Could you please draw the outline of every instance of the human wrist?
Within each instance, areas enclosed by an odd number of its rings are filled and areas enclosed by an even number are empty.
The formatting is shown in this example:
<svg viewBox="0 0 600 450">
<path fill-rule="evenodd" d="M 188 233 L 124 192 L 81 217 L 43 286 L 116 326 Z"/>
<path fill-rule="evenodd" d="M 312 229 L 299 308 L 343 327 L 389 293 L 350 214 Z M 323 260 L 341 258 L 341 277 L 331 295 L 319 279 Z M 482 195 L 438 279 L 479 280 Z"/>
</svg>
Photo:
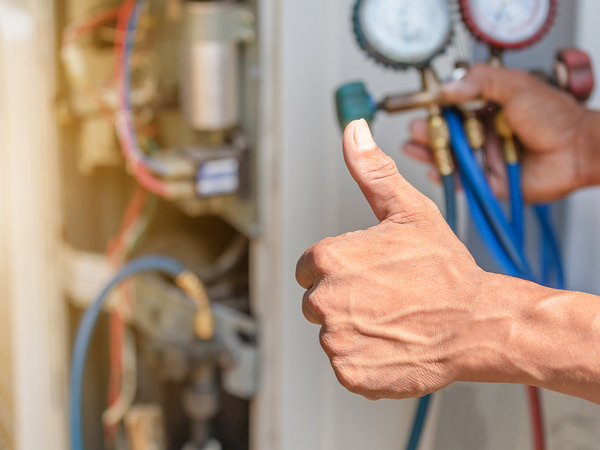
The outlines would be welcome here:
<svg viewBox="0 0 600 450">
<path fill-rule="evenodd" d="M 536 370 L 530 366 L 523 340 L 531 326 L 528 320 L 530 309 L 548 294 L 549 289 L 518 279 L 484 272 L 475 282 L 470 296 L 468 309 L 469 313 L 468 325 L 464 327 L 456 341 L 451 357 L 456 375 L 456 381 L 463 382 L 515 383 L 520 384 L 539 384 L 536 378 Z"/>
</svg>

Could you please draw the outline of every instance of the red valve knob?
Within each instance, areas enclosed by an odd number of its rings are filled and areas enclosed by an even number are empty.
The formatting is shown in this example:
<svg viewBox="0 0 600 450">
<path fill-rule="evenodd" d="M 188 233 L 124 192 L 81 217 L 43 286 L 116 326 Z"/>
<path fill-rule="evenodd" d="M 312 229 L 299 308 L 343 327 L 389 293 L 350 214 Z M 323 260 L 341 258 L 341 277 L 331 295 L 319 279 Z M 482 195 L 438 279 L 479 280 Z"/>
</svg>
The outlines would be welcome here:
<svg viewBox="0 0 600 450">
<path fill-rule="evenodd" d="M 558 51 L 556 56 L 555 73 L 558 85 L 575 96 L 578 100 L 583 102 L 589 99 L 593 91 L 595 83 L 593 70 L 591 60 L 588 54 L 582 51 L 575 49 L 564 49 Z"/>
</svg>

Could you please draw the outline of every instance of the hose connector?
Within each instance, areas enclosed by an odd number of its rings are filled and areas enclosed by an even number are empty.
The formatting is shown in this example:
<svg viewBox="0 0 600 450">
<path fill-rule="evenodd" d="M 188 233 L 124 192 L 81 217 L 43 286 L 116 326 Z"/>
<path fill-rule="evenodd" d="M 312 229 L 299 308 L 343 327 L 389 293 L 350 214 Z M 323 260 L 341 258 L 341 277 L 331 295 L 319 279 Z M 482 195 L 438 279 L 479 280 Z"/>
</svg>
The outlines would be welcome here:
<svg viewBox="0 0 600 450">
<path fill-rule="evenodd" d="M 438 113 L 432 113 L 429 120 L 429 134 L 431 149 L 435 163 L 439 171 L 441 176 L 447 176 L 454 173 L 454 164 L 451 151 L 450 150 L 450 136 L 447 124 L 443 117 Z"/>
<path fill-rule="evenodd" d="M 507 164 L 512 165 L 517 164 L 519 161 L 515 138 L 506 118 L 504 111 L 500 111 L 495 118 L 495 127 L 497 132 L 503 140 L 503 148 L 505 160 Z"/>
<path fill-rule="evenodd" d="M 485 141 L 485 134 L 484 127 L 481 121 L 476 117 L 475 113 L 470 111 L 464 112 L 465 120 L 464 125 L 466 134 L 470 144 L 473 149 L 480 149 L 484 147 Z"/>
<path fill-rule="evenodd" d="M 195 321 L 195 331 L 198 337 L 202 340 L 209 340 L 213 337 L 215 328 L 213 315 L 211 310 L 210 301 L 208 297 L 203 283 L 195 274 L 189 271 L 184 271 L 175 279 L 176 283 L 197 306 Z"/>
</svg>

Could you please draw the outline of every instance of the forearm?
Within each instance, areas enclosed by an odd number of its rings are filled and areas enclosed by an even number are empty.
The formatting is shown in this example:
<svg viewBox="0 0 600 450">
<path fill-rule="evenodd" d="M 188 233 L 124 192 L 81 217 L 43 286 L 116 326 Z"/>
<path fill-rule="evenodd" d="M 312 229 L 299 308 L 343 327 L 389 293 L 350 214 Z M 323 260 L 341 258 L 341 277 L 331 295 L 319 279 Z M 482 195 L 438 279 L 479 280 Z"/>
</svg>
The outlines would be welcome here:
<svg viewBox="0 0 600 450">
<path fill-rule="evenodd" d="M 530 385 L 582 398 L 600 404 L 600 297 L 579 293 L 552 290 L 527 282 L 496 275 L 489 275 L 480 296 L 481 308 L 472 322 L 472 333 L 457 341 L 461 343 L 456 349 L 458 381 L 500 382 Z"/>
</svg>

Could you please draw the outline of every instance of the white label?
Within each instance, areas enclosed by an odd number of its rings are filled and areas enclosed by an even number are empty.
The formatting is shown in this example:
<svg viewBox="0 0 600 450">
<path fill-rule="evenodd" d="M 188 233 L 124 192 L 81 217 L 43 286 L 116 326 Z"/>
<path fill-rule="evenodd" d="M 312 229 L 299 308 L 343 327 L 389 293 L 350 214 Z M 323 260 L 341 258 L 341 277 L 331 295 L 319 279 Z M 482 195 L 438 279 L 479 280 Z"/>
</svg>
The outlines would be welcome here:
<svg viewBox="0 0 600 450">
<path fill-rule="evenodd" d="M 197 191 L 199 195 L 204 197 L 229 194 L 235 193 L 239 188 L 240 183 L 239 178 L 239 161 L 235 158 L 227 158 L 225 159 L 209 161 L 202 164 L 198 169 L 197 184 Z"/>
</svg>

